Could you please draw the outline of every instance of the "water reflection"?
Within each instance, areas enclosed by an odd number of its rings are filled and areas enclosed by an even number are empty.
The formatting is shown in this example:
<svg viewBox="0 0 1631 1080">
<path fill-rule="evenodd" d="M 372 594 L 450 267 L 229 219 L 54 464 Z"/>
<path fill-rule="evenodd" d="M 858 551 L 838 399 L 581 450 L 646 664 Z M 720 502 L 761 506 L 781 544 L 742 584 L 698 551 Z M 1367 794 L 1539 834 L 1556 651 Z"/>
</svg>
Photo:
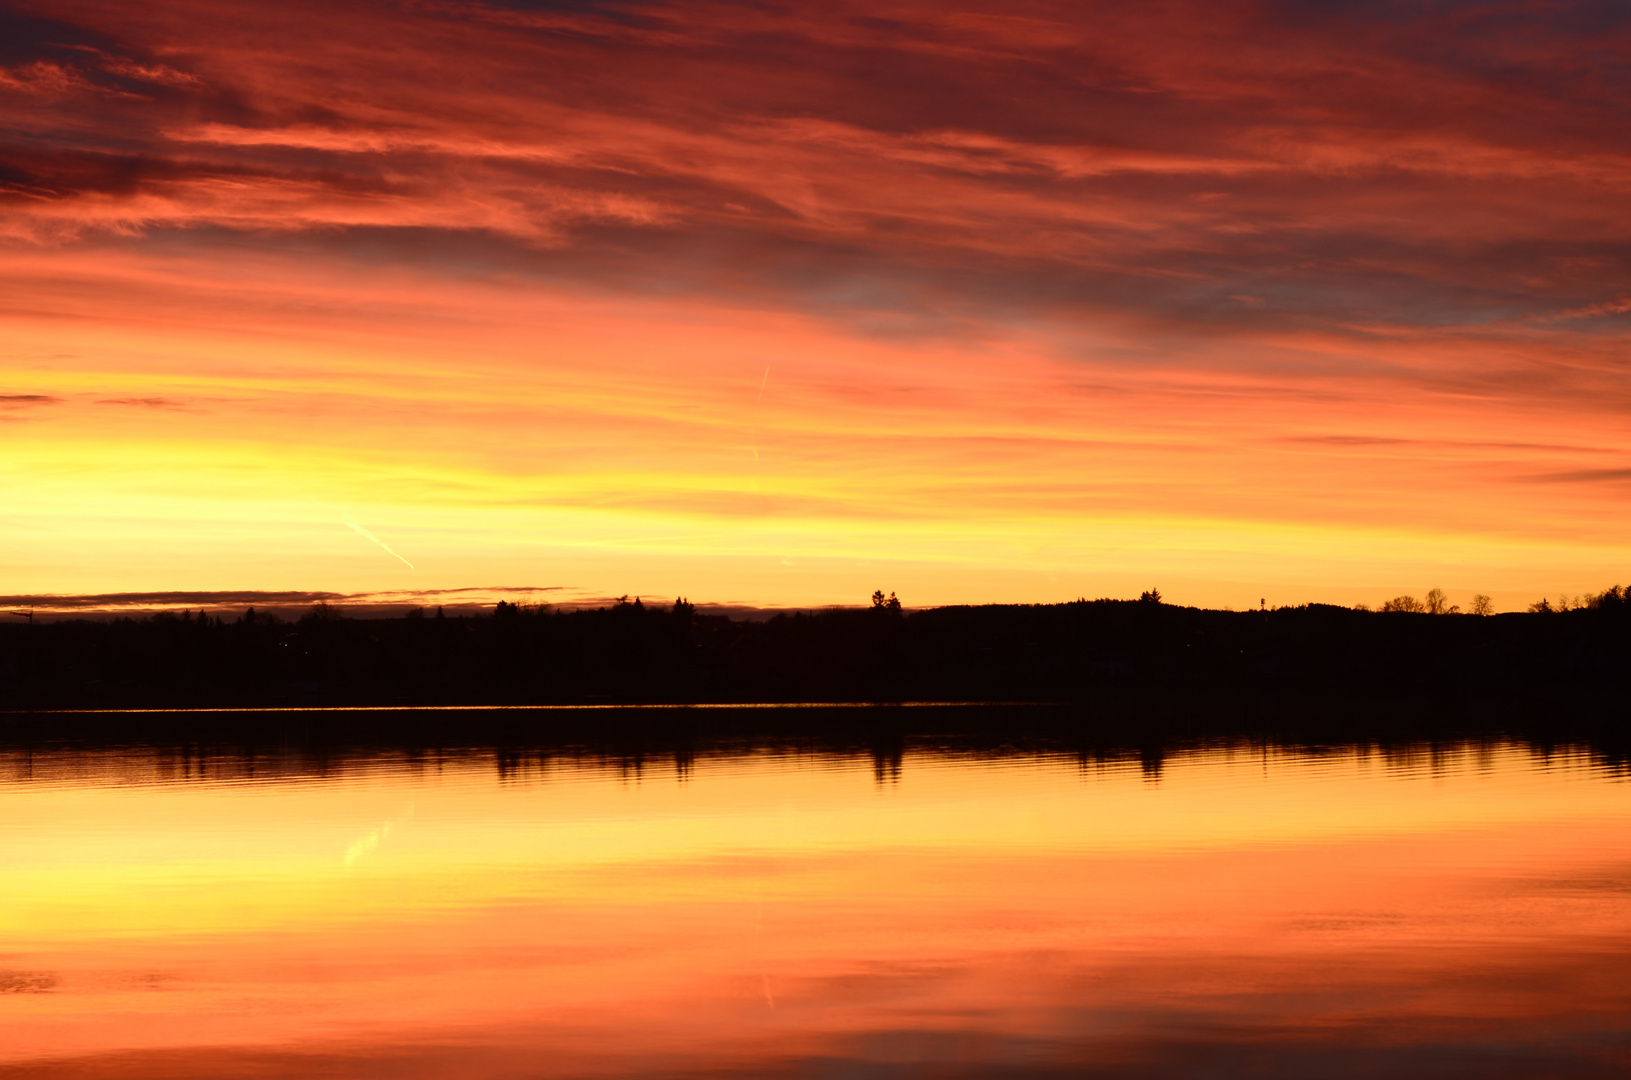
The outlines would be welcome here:
<svg viewBox="0 0 1631 1080">
<path fill-rule="evenodd" d="M 838 747 L 783 739 L 639 748 L 550 747 L 370 749 L 156 747 L 17 749 L 0 756 L 0 1073 L 10 1076 L 492 1077 L 625 1075 L 1622 1076 L 1631 1060 L 1631 792 L 1620 764 L 1588 748 L 1471 742 L 1290 748 L 1249 742 L 1121 748 L 980 745 L 897 737 Z"/>
</svg>

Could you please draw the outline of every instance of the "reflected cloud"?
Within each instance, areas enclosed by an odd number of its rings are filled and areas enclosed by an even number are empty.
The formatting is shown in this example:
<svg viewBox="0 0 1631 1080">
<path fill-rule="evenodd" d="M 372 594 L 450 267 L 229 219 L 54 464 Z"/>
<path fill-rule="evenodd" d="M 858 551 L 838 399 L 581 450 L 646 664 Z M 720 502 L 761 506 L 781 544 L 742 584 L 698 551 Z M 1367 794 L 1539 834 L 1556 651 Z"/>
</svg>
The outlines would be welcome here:
<svg viewBox="0 0 1631 1080">
<path fill-rule="evenodd" d="M 106 405 L 163 409 L 177 409 L 183 407 L 182 403 L 164 398 L 146 397 L 144 398 L 129 398 L 99 399 L 94 403 L 100 405 Z"/>
<path fill-rule="evenodd" d="M 630 762 L 656 767 L 660 753 L 604 758 L 580 748 L 288 754 L 216 755 L 209 771 L 131 777 L 161 760 L 128 750 L 45 750 L 10 754 L 0 780 L 0 822 L 0 843 L 12 909 L 32 913 L 10 936 L 0 990 L 32 995 L 28 1024 L 7 1028 L 0 1066 L 22 1077 L 67 1071 L 86 1076 L 528 1076 L 546 1059 L 554 1075 L 892 1075 L 1181 1077 L 1207 1071 L 1261 1075 L 1611 1076 L 1631 1044 L 1623 968 L 1628 950 L 1623 780 L 1579 751 L 1491 742 L 1289 749 L 1253 744 L 1104 751 L 1091 771 L 1073 753 L 911 740 L 850 749 L 700 747 L 684 783 L 628 783 Z M 414 829 L 380 810 L 410 798 Z M 1144 780 L 1159 757 L 1160 785 Z"/>
<path fill-rule="evenodd" d="M 45 972 L 0 970 L 0 994 L 31 994 L 51 992 L 57 985 L 58 980 L 55 975 Z"/>
</svg>

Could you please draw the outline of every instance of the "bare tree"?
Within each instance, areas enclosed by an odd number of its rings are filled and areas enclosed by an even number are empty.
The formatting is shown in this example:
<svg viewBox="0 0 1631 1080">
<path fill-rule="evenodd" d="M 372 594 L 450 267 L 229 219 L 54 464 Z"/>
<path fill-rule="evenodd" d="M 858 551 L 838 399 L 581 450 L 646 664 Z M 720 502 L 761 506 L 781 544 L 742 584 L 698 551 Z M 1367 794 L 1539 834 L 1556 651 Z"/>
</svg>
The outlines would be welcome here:
<svg viewBox="0 0 1631 1080">
<path fill-rule="evenodd" d="M 1410 595 L 1403 595 L 1384 602 L 1381 609 L 1384 612 L 1421 613 L 1424 609 L 1422 602 Z"/>
<path fill-rule="evenodd" d="M 1493 607 L 1491 599 L 1487 594 L 1475 594 L 1471 602 L 1469 613 L 1478 616 L 1488 616 L 1493 614 Z"/>
<path fill-rule="evenodd" d="M 1448 613 L 1447 596 L 1443 590 L 1435 587 L 1429 590 L 1425 597 L 1424 608 L 1426 613 L 1436 615 Z"/>
</svg>

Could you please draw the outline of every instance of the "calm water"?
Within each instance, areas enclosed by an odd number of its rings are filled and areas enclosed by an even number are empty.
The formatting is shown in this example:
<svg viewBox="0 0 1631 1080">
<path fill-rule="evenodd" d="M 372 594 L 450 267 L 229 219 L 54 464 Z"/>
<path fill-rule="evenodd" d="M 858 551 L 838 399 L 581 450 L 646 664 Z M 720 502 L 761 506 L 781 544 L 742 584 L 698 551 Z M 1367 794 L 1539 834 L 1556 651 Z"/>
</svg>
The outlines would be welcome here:
<svg viewBox="0 0 1631 1080">
<path fill-rule="evenodd" d="M 1147 760 L 913 749 L 900 756 L 760 750 L 626 761 L 557 754 L 198 757 L 148 750 L 0 754 L 0 1077 L 462 1077 L 602 1076 L 1625 1077 L 1631 1055 L 1631 783 L 1583 751 L 1540 754 L 1505 744 L 1307 754 L 1244 745 L 1176 753 L 1154 771 Z"/>
</svg>

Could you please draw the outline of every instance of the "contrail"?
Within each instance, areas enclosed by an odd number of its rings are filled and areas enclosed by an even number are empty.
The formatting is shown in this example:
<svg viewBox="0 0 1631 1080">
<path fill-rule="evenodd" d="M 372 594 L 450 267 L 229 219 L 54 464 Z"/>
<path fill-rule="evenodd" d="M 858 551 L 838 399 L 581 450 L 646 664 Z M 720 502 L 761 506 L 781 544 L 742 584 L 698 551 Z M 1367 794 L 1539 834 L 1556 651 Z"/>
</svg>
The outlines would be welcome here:
<svg viewBox="0 0 1631 1080">
<path fill-rule="evenodd" d="M 368 539 L 394 557 L 401 561 L 411 569 L 415 569 L 413 564 L 398 554 L 386 544 L 367 530 L 358 525 L 348 517 L 344 521 L 350 528 Z"/>
<path fill-rule="evenodd" d="M 764 371 L 759 390 L 756 399 L 756 408 L 762 401 L 762 396 L 768 380 L 769 366 L 767 365 Z M 757 448 L 757 417 L 756 417 L 752 448 L 756 463 L 760 460 Z"/>
</svg>

